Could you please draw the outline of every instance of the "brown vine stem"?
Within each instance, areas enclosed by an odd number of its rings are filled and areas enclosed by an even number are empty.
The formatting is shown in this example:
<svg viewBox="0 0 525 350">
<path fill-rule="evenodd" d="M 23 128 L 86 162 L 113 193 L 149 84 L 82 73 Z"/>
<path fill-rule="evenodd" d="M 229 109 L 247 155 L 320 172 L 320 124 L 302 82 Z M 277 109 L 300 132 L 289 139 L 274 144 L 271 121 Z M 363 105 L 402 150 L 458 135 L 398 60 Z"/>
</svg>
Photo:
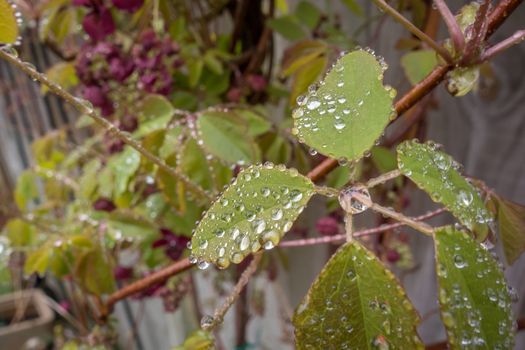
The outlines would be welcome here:
<svg viewBox="0 0 525 350">
<path fill-rule="evenodd" d="M 292 240 L 281 242 L 279 245 L 280 248 L 286 248 L 299 247 L 331 243 L 339 243 L 345 241 L 346 237 L 346 234 L 338 234 L 338 235 Z M 406 226 L 406 224 L 402 222 L 397 222 L 395 223 L 383 225 L 373 228 L 355 231 L 352 237 L 359 237 L 366 236 L 383 232 Z M 415 221 L 422 221 L 439 215 L 445 212 L 446 208 L 441 208 L 413 218 L 411 219 Z"/>
<path fill-rule="evenodd" d="M 259 264 L 261 260 L 263 252 L 259 252 L 253 255 L 253 259 L 248 266 L 242 273 L 238 281 L 231 292 L 220 307 L 216 309 L 213 316 L 213 320 L 209 323 L 201 326 L 204 330 L 210 331 L 218 325 L 222 323 L 224 316 L 226 313 L 237 299 L 249 281 L 252 276 L 256 271 Z"/>
<path fill-rule="evenodd" d="M 432 236 L 435 230 L 429 225 L 425 223 L 417 221 L 400 213 L 390 209 L 382 206 L 375 203 L 368 197 L 356 192 L 357 193 L 352 193 L 352 197 L 354 198 L 369 208 L 379 213 L 403 223 L 408 226 L 413 228 L 427 235 Z"/>
<path fill-rule="evenodd" d="M 494 56 L 515 45 L 525 40 L 525 30 L 521 30 L 514 33 L 513 35 L 490 47 L 482 54 L 480 58 L 480 62 L 483 62 L 493 58 Z"/>
<path fill-rule="evenodd" d="M 453 59 L 448 51 L 442 46 L 435 42 L 432 38 L 422 31 L 411 22 L 407 19 L 395 9 L 389 5 L 383 0 L 372 0 L 380 9 L 389 15 L 414 35 L 424 42 L 437 52 L 445 61 L 449 63 L 453 63 Z"/>
<path fill-rule="evenodd" d="M 426 78 L 425 78 L 410 90 L 400 99 L 395 103 L 395 109 L 398 118 L 400 116 L 413 106 L 442 82 L 446 75 L 455 66 L 449 65 L 437 66 Z M 506 19 L 524 0 L 501 0 L 494 9 L 489 16 L 488 25 L 488 29 L 485 38 L 486 39 L 496 31 Z M 308 173 L 308 177 L 314 181 L 318 181 L 337 167 L 338 163 L 336 159 L 327 158 Z M 394 121 L 393 119 L 390 123 Z"/>
<path fill-rule="evenodd" d="M 59 85 L 48 79 L 47 76 L 39 72 L 30 64 L 24 62 L 15 55 L 9 53 L 5 50 L 0 49 L 0 58 L 12 64 L 21 70 L 34 80 L 48 87 L 50 91 L 60 97 L 80 112 L 91 118 L 105 130 L 124 142 L 126 144 L 138 151 L 141 155 L 185 184 L 188 190 L 199 199 L 209 201 L 214 198 L 200 187 L 191 181 L 188 177 L 169 165 L 162 159 L 153 154 L 143 147 L 141 143 L 134 139 L 127 133 L 122 131 L 106 119 L 101 116 L 87 101 L 77 98 L 64 89 Z"/>
</svg>

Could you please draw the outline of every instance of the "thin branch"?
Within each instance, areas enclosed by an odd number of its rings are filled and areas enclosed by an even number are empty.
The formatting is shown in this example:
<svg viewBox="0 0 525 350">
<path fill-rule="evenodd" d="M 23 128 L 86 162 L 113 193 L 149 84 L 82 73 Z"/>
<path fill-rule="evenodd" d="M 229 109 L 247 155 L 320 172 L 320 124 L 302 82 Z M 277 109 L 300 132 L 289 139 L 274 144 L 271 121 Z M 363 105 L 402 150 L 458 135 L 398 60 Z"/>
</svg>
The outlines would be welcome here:
<svg viewBox="0 0 525 350">
<path fill-rule="evenodd" d="M 223 318 L 226 313 L 237 299 L 249 281 L 252 276 L 256 271 L 262 257 L 262 251 L 253 255 L 253 259 L 248 266 L 242 273 L 237 283 L 230 294 L 225 300 L 222 306 L 216 309 L 213 316 L 213 321 L 206 325 L 201 327 L 205 330 L 211 330 L 221 323 L 223 322 Z"/>
<path fill-rule="evenodd" d="M 437 43 L 430 37 L 418 28 L 395 9 L 389 5 L 383 0 L 373 0 L 374 3 L 382 10 L 389 15 L 414 35 L 424 42 L 436 51 L 446 62 L 450 63 L 454 62 L 449 52 L 442 46 Z"/>
<path fill-rule="evenodd" d="M 410 90 L 395 104 L 395 108 L 398 118 L 405 112 L 413 106 L 434 89 L 438 85 L 443 81 L 446 75 L 455 66 L 451 65 L 437 66 L 427 77 L 417 84 Z M 492 35 L 504 22 L 523 1 L 524 0 L 502 0 L 494 9 L 489 16 L 488 27 L 485 39 Z M 308 173 L 308 177 L 314 181 L 318 181 L 337 167 L 338 163 L 336 159 L 327 158 Z M 394 123 L 395 119 L 390 122 Z"/>
<path fill-rule="evenodd" d="M 489 0 L 483 0 L 477 12 L 475 20 L 472 26 L 469 27 L 466 36 L 470 38 L 466 45 L 461 59 L 460 64 L 467 64 L 471 62 L 473 58 L 475 58 L 476 54 L 479 54 L 481 48 L 488 28 L 488 22 L 487 15 L 490 9 L 491 1 Z"/>
<path fill-rule="evenodd" d="M 520 43 L 525 40 L 525 30 L 519 30 L 509 37 L 494 45 L 490 47 L 484 51 L 480 58 L 480 62 L 483 62 L 493 58 L 494 56 L 515 45 Z"/>
<path fill-rule="evenodd" d="M 102 318 L 107 317 L 112 310 L 114 305 L 119 301 L 148 288 L 153 285 L 164 281 L 170 277 L 190 269 L 193 265 L 187 257 L 174 263 L 143 278 L 125 286 L 110 295 L 107 300 L 105 306 L 105 310 L 102 310 Z"/>
<path fill-rule="evenodd" d="M 48 79 L 47 76 L 39 72 L 31 65 L 22 61 L 17 57 L 0 48 L 0 58 L 12 64 L 21 70 L 34 80 L 46 86 L 55 94 L 60 97 L 80 112 L 85 114 L 92 119 L 104 129 L 133 148 L 150 161 L 184 183 L 189 191 L 195 195 L 199 199 L 212 200 L 211 196 L 199 186 L 193 183 L 188 177 L 169 165 L 162 159 L 158 157 L 143 147 L 141 143 L 134 139 L 127 133 L 122 131 L 106 119 L 99 115 L 97 111 L 86 101 L 75 97 L 59 85 Z"/>
<path fill-rule="evenodd" d="M 400 213 L 372 202 L 372 200 L 368 197 L 356 192 L 357 193 L 352 193 L 352 197 L 371 209 L 386 216 L 396 220 L 404 223 L 408 226 L 413 228 L 427 235 L 432 236 L 435 230 L 429 225 L 415 220 Z"/>
<path fill-rule="evenodd" d="M 375 178 L 370 179 L 365 185 L 367 188 L 371 188 L 380 184 L 382 184 L 388 181 L 396 178 L 401 175 L 401 171 L 397 169 L 383 174 Z"/>
<path fill-rule="evenodd" d="M 334 243 L 339 243 L 345 241 L 346 237 L 346 234 L 338 234 L 338 235 L 292 240 L 281 242 L 278 247 L 280 248 L 301 247 L 321 244 Z M 395 222 L 397 223 L 383 225 L 373 228 L 355 231 L 352 237 L 358 237 L 367 236 L 395 229 L 401 227 L 406 226 L 406 224 L 402 222 Z M 411 219 L 415 221 L 422 221 L 439 215 L 446 211 L 445 208 L 441 208 Z"/>
<path fill-rule="evenodd" d="M 344 219 L 345 227 L 345 231 L 346 241 L 349 242 L 353 240 L 353 230 L 354 232 L 353 223 L 353 215 L 350 213 L 346 213 Z"/>
<path fill-rule="evenodd" d="M 463 53 L 465 46 L 465 38 L 454 15 L 452 13 L 449 8 L 443 0 L 434 0 L 434 4 L 435 4 L 443 19 L 447 27 L 450 36 L 454 46 L 456 53 L 461 55 Z"/>
</svg>

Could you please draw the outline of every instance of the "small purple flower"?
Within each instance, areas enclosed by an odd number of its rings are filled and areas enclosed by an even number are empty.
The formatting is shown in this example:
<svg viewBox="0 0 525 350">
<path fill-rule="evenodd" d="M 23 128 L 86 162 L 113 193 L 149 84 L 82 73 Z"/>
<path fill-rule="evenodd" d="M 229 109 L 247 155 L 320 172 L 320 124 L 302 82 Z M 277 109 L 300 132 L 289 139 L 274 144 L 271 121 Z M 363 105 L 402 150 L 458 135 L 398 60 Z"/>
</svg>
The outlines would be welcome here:
<svg viewBox="0 0 525 350">
<path fill-rule="evenodd" d="M 105 7 L 102 6 L 96 9 L 95 9 L 85 16 L 82 23 L 83 27 L 85 31 L 90 37 L 94 41 L 99 41 L 105 38 L 111 34 L 115 31 L 115 24 L 111 12 Z"/>
<path fill-rule="evenodd" d="M 401 256 L 399 252 L 397 250 L 393 249 L 389 249 L 386 254 L 386 259 L 391 263 L 395 263 L 400 260 Z"/>
<path fill-rule="evenodd" d="M 133 268 L 131 267 L 118 266 L 113 270 L 115 279 L 120 281 L 125 280 L 131 279 L 133 276 Z"/>
<path fill-rule="evenodd" d="M 188 237 L 180 235 L 175 234 L 170 230 L 166 228 L 161 228 L 160 232 L 163 237 L 153 242 L 152 247 L 157 248 L 164 247 L 165 254 L 172 260 L 177 260 L 181 257 L 183 253 L 186 248 L 187 244 L 190 240 Z"/>
<path fill-rule="evenodd" d="M 117 57 L 109 60 L 109 71 L 112 77 L 118 82 L 122 82 L 130 76 L 133 71 L 134 67 L 132 62 L 121 58 Z"/>
<path fill-rule="evenodd" d="M 263 76 L 256 74 L 252 74 L 247 76 L 246 80 L 251 89 L 256 92 L 260 92 L 265 90 L 267 86 L 267 82 L 265 78 Z"/>
<path fill-rule="evenodd" d="M 332 217 L 328 216 L 327 217 L 323 217 L 318 220 L 316 224 L 316 228 L 318 232 L 322 235 L 327 236 L 331 236 L 335 235 L 339 233 L 339 225 L 336 219 Z"/>
<path fill-rule="evenodd" d="M 138 120 L 136 116 L 128 114 L 127 114 L 120 120 L 120 124 L 119 126 L 121 130 L 128 132 L 132 132 L 136 130 L 138 126 Z"/>
<path fill-rule="evenodd" d="M 130 12 L 134 12 L 140 8 L 143 4 L 145 0 L 112 0 L 113 5 L 117 8 L 121 10 L 124 10 Z"/>
<path fill-rule="evenodd" d="M 98 5 L 98 1 L 94 0 L 73 0 L 72 3 L 73 5 L 78 6 L 92 7 L 96 7 Z"/>
<path fill-rule="evenodd" d="M 109 199 L 107 198 L 102 197 L 98 199 L 93 203 L 93 209 L 97 211 L 102 211 L 111 212 L 115 210 L 116 208 L 115 204 Z"/>
<path fill-rule="evenodd" d="M 228 101 L 236 103 L 239 102 L 243 94 L 242 95 L 242 90 L 238 87 L 233 87 L 229 89 L 226 95 L 226 97 Z"/>
</svg>

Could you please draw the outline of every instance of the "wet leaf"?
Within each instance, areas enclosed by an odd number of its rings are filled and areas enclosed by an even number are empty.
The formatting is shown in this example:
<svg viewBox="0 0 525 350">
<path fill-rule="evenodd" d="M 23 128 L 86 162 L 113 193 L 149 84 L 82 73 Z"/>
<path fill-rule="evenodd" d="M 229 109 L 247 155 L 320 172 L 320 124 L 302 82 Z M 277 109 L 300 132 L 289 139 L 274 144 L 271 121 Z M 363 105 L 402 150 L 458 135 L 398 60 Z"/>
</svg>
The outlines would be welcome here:
<svg viewBox="0 0 525 350">
<path fill-rule="evenodd" d="M 324 71 L 326 67 L 327 63 L 327 58 L 321 55 L 314 58 L 310 60 L 303 65 L 299 68 L 297 70 L 294 75 L 294 79 L 292 83 L 292 90 L 290 96 L 290 103 L 291 105 L 295 104 L 297 97 L 306 92 L 309 86 L 319 79 L 319 77 Z"/>
<path fill-rule="evenodd" d="M 419 317 L 392 273 L 370 252 L 355 240 L 340 247 L 326 265 L 295 312 L 293 322 L 295 329 L 297 350 L 308 349 L 420 349 L 424 348 L 415 330 L 419 322 Z"/>
<path fill-rule="evenodd" d="M 343 3 L 355 14 L 359 16 L 363 16 L 364 14 L 364 12 L 360 4 L 355 0 L 342 0 Z"/>
<path fill-rule="evenodd" d="M 248 129 L 248 133 L 252 136 L 257 136 L 263 134 L 271 129 L 272 124 L 267 120 L 260 114 L 258 112 L 247 109 L 235 109 L 234 113 L 241 117 L 246 122 Z"/>
<path fill-rule="evenodd" d="M 202 140 L 202 147 L 209 153 L 227 162 L 236 163 L 255 163 L 260 161 L 260 151 L 254 140 L 247 135 L 247 125 L 238 122 L 233 116 L 226 112 L 212 111 L 208 111 L 201 114 L 198 118 L 196 124 L 200 140 Z"/>
<path fill-rule="evenodd" d="M 358 160 L 370 149 L 381 135 L 394 112 L 392 102 L 395 95 L 395 90 L 382 84 L 383 73 L 386 67 L 381 64 L 374 55 L 362 50 L 356 50 L 340 58 L 316 89 L 310 89 L 306 95 L 298 97 L 298 108 L 293 112 L 294 124 L 292 131 L 300 140 L 320 153 L 331 157 L 352 160 Z"/>
<path fill-rule="evenodd" d="M 376 146 L 371 149 L 371 158 L 374 164 L 381 173 L 385 173 L 397 169 L 397 161 L 395 153 L 388 148 L 379 146 Z"/>
<path fill-rule="evenodd" d="M 138 169 L 140 165 L 140 155 L 137 151 L 127 145 L 122 152 L 110 161 L 109 166 L 111 166 L 112 170 L 114 174 L 114 195 L 117 197 L 123 194 L 127 190 L 129 181 Z"/>
<path fill-rule="evenodd" d="M 49 260 L 51 252 L 51 248 L 48 243 L 44 245 L 28 254 L 27 258 L 24 265 L 24 273 L 28 275 L 33 273 L 37 273 L 41 276 L 43 276 L 47 268 L 48 268 Z"/>
<path fill-rule="evenodd" d="M 477 88 L 479 79 L 480 71 L 480 65 L 469 67 L 459 67 L 448 73 L 447 78 L 445 85 L 449 93 L 456 97 L 460 97 L 465 95 L 472 90 Z"/>
<path fill-rule="evenodd" d="M 18 31 L 18 27 L 16 21 L 15 12 L 10 3 L 6 0 L 0 0 L 0 44 L 14 44 L 16 41 L 19 34 Z"/>
<path fill-rule="evenodd" d="M 433 201 L 441 203 L 465 226 L 476 231 L 480 240 L 484 239 L 488 230 L 486 224 L 492 220 L 492 216 L 486 208 L 478 192 L 459 172 L 460 165 L 447 154 L 439 150 L 437 145 L 431 142 L 421 144 L 414 140 L 401 143 L 397 148 L 399 168 L 404 175 L 408 177 L 420 188 L 429 194 Z"/>
<path fill-rule="evenodd" d="M 446 328 L 451 349 L 465 349 L 469 348 L 484 349 L 512 349 L 514 336 L 511 302 L 504 277 L 497 264 L 489 252 L 463 232 L 455 230 L 451 227 L 443 227 L 436 230 L 435 234 L 436 264 L 439 286 L 439 300 L 441 307 L 441 316 Z"/>
<path fill-rule="evenodd" d="M 402 56 L 401 60 L 401 64 L 403 68 L 408 79 L 413 86 L 422 80 L 437 66 L 438 62 L 435 51 L 431 50 L 417 50 L 409 52 Z"/>
<path fill-rule="evenodd" d="M 314 187 L 312 182 L 307 178 L 299 174 L 293 169 L 287 169 L 282 166 L 274 167 L 272 163 L 261 166 L 253 166 L 241 171 L 236 179 L 210 208 L 198 225 L 192 240 L 192 254 L 200 262 L 213 263 L 222 268 L 227 267 L 231 262 L 240 263 L 248 254 L 259 251 L 262 247 L 270 249 L 277 245 L 284 234 L 291 229 L 293 223 L 313 194 Z"/>
<path fill-rule="evenodd" d="M 521 205 L 499 197 L 494 197 L 497 205 L 497 215 L 500 237 L 505 255 L 508 263 L 513 264 L 523 252 L 525 249 L 525 207 Z"/>
<path fill-rule="evenodd" d="M 161 118 L 167 118 L 172 117 L 175 111 L 172 105 L 166 97 L 159 95 L 152 94 L 147 96 L 142 102 L 141 107 L 138 112 L 142 120 L 144 121 Z"/>
</svg>

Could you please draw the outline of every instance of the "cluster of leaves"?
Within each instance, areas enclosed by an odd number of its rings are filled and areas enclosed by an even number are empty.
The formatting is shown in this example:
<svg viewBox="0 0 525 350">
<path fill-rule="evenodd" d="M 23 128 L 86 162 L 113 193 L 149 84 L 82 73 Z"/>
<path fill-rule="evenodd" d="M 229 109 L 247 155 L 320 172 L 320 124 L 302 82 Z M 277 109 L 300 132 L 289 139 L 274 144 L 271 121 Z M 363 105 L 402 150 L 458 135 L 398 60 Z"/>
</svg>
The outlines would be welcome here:
<svg viewBox="0 0 525 350">
<path fill-rule="evenodd" d="M 441 315 L 452 347 L 512 348 L 514 334 L 509 293 L 499 266 L 486 248 L 495 218 L 500 226 L 499 235 L 509 264 L 524 251 L 524 208 L 501 198 L 460 174 L 460 166 L 435 143 L 410 140 L 399 144 L 395 154 L 377 145 L 388 123 L 396 116 L 393 104 L 396 91 L 382 82 L 386 64 L 369 50 L 358 49 L 342 55 L 341 51 L 355 44 L 341 39 L 340 30 L 315 5 L 302 0 L 291 14 L 280 0 L 281 16 L 268 20 L 268 25 L 288 39 L 301 40 L 286 51 L 281 76 L 291 78 L 290 105 L 296 106 L 291 119 L 277 126 L 267 117 L 269 113 L 258 103 L 279 95 L 259 72 L 238 78 L 233 64 L 244 48 L 230 48 L 230 35 L 217 36 L 212 45 L 202 45 L 193 35 L 184 16 L 166 25 L 173 9 L 166 5 L 160 10 L 141 1 L 112 1 L 113 12 L 108 1 L 72 1 L 83 8 L 53 1 L 45 7 L 50 19 L 45 36 L 65 40 L 78 29 L 64 25 L 66 13 L 83 14 L 83 28 L 91 38 L 79 52 L 76 63 L 62 63 L 50 69 L 50 78 L 71 88 L 80 83 L 85 98 L 119 126 L 121 137 L 136 141 L 166 167 L 159 167 L 133 147 L 114 141 L 97 128 L 82 145 L 71 147 L 63 130 L 33 142 L 34 166 L 20 175 L 14 195 L 20 214 L 3 228 L 12 248 L 26 252 L 25 272 L 73 278 L 86 292 L 99 296 L 113 291 L 119 276 L 127 279 L 140 276 L 172 259 L 177 260 L 191 251 L 190 260 L 203 270 L 212 264 L 222 269 L 241 262 L 250 254 L 277 247 L 314 194 L 335 194 L 353 179 L 347 166 L 327 180 L 330 190 L 317 187 L 303 174 L 311 165 L 300 142 L 310 148 L 310 155 L 323 154 L 355 169 L 369 165 L 368 155 L 379 172 L 398 171 L 456 217 L 461 227 L 447 226 L 433 229 Z M 298 349 L 399 348 L 423 348 L 416 329 L 420 321 L 416 311 L 392 273 L 363 242 L 350 238 L 330 259 L 293 316 Z M 412 51 L 401 60 L 410 81 L 415 84 L 440 62 L 428 51 Z M 449 78 L 449 91 L 458 96 L 470 91 L 478 77 L 463 84 L 466 74 L 456 67 Z M 210 333 L 198 331 L 189 337 L 179 349 L 205 349 L 214 346 Z M 121 252 L 140 251 L 133 268 L 119 266 Z M 464 32 L 473 24 L 472 5 L 457 16 Z M 151 29 L 129 30 L 149 16 L 155 18 Z M 344 1 L 359 16 L 361 9 L 354 1 Z M 13 34 L 7 30 L 2 42 L 14 42 Z M 0 8 L 0 15 L 10 19 L 9 9 Z M 189 194 L 188 184 L 202 190 Z M 218 106 L 225 99 L 236 103 Z M 87 127 L 86 117 L 77 126 Z M 314 83 L 328 69 L 323 81 Z M 130 11 L 133 15 L 130 24 L 126 24 Z M 360 202 L 356 212 L 366 209 Z M 329 234 L 340 231 L 331 227 Z"/>
</svg>

